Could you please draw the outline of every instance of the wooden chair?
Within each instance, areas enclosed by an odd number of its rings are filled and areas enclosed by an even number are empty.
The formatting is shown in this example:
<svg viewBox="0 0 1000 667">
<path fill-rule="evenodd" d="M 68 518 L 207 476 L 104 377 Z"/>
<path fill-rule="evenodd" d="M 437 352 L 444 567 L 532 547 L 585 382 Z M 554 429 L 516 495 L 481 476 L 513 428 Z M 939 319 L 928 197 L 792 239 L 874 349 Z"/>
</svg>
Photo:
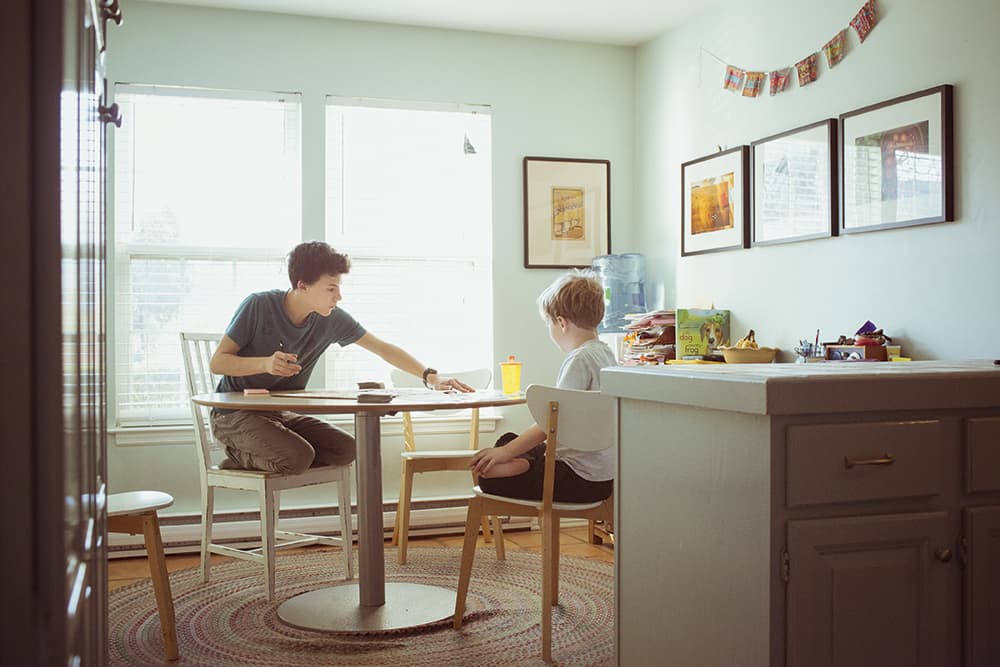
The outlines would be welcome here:
<svg viewBox="0 0 1000 667">
<path fill-rule="evenodd" d="M 351 504 L 351 465 L 313 467 L 298 475 L 250 470 L 221 469 L 211 461 L 222 449 L 215 440 L 208 421 L 209 409 L 192 402 L 191 406 L 202 491 L 202 512 L 201 571 L 203 583 L 209 581 L 209 554 L 214 553 L 262 563 L 265 568 L 267 601 L 274 600 L 276 549 L 315 544 L 342 546 L 346 563 L 346 579 L 353 579 L 353 538 Z M 341 537 L 333 537 L 278 530 L 280 491 L 334 482 L 338 484 L 338 504 L 341 527 Z M 217 487 L 255 492 L 259 497 L 262 546 L 254 549 L 243 549 L 212 543 L 212 527 L 214 507 L 214 492 Z M 209 362 L 222 334 L 182 333 L 181 338 L 189 396 L 214 392 L 218 378 L 210 372 Z"/>
<path fill-rule="evenodd" d="M 158 611 L 167 660 L 177 660 L 179 656 L 173 603 L 158 519 L 157 510 L 172 506 L 174 499 L 169 494 L 156 491 L 137 491 L 112 494 L 107 497 L 107 532 L 143 534 L 150 568 L 151 580 Z"/>
<path fill-rule="evenodd" d="M 544 481 L 541 501 L 522 500 L 483 493 L 477 486 L 468 512 L 453 626 L 458 630 L 462 624 L 475 550 L 476 535 L 481 517 L 486 514 L 536 517 L 542 529 L 542 658 L 547 662 L 551 662 L 552 608 L 558 601 L 558 579 L 560 519 L 564 517 L 594 519 L 610 521 L 613 514 L 612 498 L 599 502 L 581 504 L 553 502 L 555 451 L 558 446 L 568 446 L 578 450 L 594 451 L 617 445 L 618 416 L 616 400 L 595 391 L 570 390 L 540 385 L 530 385 L 526 393 L 529 408 L 536 422 L 547 431 Z"/>
<path fill-rule="evenodd" d="M 402 462 L 400 489 L 391 543 L 398 546 L 398 559 L 400 564 L 406 564 L 413 478 L 416 473 L 444 471 L 461 471 L 470 472 L 469 463 L 479 446 L 479 408 L 472 409 L 468 448 L 461 450 L 431 450 L 417 451 L 416 446 L 412 418 L 409 412 L 402 413 L 404 434 L 404 450 L 401 454 Z M 492 375 L 489 369 L 478 369 L 473 371 L 441 374 L 448 377 L 453 377 L 477 389 L 484 389 L 489 386 Z M 399 370 L 393 370 L 390 377 L 394 387 L 404 388 L 424 387 L 421 379 Z M 500 517 L 494 517 L 492 522 L 498 559 L 505 560 L 505 552 Z M 490 543 L 490 518 L 485 515 L 482 519 L 482 528 L 485 542 Z M 473 485 L 477 481 L 473 475 Z"/>
</svg>

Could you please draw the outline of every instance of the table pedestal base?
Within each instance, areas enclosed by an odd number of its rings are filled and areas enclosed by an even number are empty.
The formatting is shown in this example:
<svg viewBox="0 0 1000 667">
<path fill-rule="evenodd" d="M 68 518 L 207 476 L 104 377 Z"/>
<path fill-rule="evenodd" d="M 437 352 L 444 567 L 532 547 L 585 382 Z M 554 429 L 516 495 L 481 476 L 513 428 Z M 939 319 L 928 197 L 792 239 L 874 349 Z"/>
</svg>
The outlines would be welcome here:
<svg viewBox="0 0 1000 667">
<path fill-rule="evenodd" d="M 375 632 L 417 627 L 439 622 L 452 617 L 454 613 L 456 594 L 455 590 L 421 584 L 398 582 L 385 583 L 385 605 L 363 608 L 359 603 L 359 585 L 347 584 L 322 589 L 298 595 L 282 603 L 277 610 L 278 617 L 288 625 L 301 629 L 337 633 Z"/>
</svg>

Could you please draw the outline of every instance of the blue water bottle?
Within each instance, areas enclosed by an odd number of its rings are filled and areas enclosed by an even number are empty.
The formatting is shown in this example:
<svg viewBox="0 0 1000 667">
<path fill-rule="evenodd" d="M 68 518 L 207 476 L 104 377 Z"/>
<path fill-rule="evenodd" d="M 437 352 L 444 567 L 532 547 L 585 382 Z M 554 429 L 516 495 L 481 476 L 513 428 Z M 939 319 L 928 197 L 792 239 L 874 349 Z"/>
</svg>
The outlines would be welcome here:
<svg viewBox="0 0 1000 667">
<path fill-rule="evenodd" d="M 605 315 L 599 327 L 599 333 L 622 332 L 627 322 L 624 315 L 646 312 L 644 284 L 645 278 L 645 258 L 639 253 L 627 253 L 616 255 L 596 256 L 592 262 L 592 268 L 597 274 L 604 288 L 605 298 Z"/>
</svg>

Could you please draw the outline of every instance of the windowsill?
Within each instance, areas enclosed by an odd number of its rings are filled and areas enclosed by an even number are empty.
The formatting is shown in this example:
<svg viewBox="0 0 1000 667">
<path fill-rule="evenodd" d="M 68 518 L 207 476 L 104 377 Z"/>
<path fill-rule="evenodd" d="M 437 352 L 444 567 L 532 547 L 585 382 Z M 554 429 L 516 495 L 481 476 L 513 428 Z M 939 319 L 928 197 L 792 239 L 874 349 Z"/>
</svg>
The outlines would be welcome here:
<svg viewBox="0 0 1000 667">
<path fill-rule="evenodd" d="M 189 424 L 173 424 L 164 426 L 141 425 L 110 427 L 107 432 L 115 447 L 178 445 L 191 446 L 193 439 L 193 427 Z M 444 416 L 422 415 L 413 419 L 414 429 L 417 434 L 445 434 L 468 433 L 470 419 L 465 415 Z M 402 419 L 399 415 L 382 417 L 381 422 L 381 432 L 383 436 L 402 436 Z M 497 424 L 504 419 L 500 412 L 487 413 L 487 409 L 480 412 L 480 433 L 491 433 L 497 431 Z M 326 417 L 327 421 L 353 434 L 354 422 L 352 414 Z"/>
</svg>

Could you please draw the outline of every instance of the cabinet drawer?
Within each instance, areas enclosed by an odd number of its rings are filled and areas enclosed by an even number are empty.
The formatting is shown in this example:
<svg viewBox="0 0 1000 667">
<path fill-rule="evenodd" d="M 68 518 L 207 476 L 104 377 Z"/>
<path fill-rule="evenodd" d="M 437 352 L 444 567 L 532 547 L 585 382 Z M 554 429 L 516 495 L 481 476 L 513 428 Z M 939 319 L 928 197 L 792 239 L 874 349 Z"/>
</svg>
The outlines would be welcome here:
<svg viewBox="0 0 1000 667">
<path fill-rule="evenodd" d="M 920 421 L 788 426 L 787 432 L 786 456 L 787 472 L 787 506 L 792 507 L 807 505 L 937 495 L 943 487 L 941 457 L 943 432 L 941 421 Z"/>
<path fill-rule="evenodd" d="M 971 418 L 966 421 L 966 477 L 966 493 L 1000 491 L 1000 418 Z"/>
</svg>

